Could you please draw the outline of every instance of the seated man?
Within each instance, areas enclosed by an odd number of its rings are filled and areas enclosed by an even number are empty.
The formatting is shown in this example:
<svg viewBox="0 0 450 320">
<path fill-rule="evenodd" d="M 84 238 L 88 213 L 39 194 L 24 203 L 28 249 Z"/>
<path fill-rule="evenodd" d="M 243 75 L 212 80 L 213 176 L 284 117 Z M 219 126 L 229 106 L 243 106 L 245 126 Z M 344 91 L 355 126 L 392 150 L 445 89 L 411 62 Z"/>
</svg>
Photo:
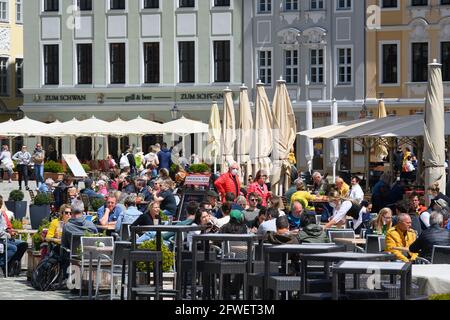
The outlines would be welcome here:
<svg viewBox="0 0 450 320">
<path fill-rule="evenodd" d="M 293 201 L 291 206 L 292 208 L 290 215 L 289 213 L 288 219 L 290 226 L 290 230 L 299 230 L 301 226 L 301 218 L 304 211 L 304 205 L 303 207 L 304 202 L 302 199 Z"/>
<path fill-rule="evenodd" d="M 257 232 L 258 235 L 266 235 L 268 231 L 276 232 L 276 220 L 280 215 L 279 210 L 275 208 L 268 208 L 266 214 L 266 219 L 264 222 L 259 225 Z"/>
<path fill-rule="evenodd" d="M 21 271 L 21 260 L 28 247 L 27 243 L 13 238 L 16 234 L 16 233 L 12 228 L 10 220 L 7 216 L 5 211 L 0 211 L 0 238 L 7 242 L 7 251 L 6 256 L 8 260 L 8 276 L 14 276 L 19 275 Z M 4 274 L 6 274 L 6 265 L 4 260 L 5 258 L 4 254 L 0 254 L 0 265 L 2 268 Z"/>
<path fill-rule="evenodd" d="M 298 239 L 300 243 L 325 243 L 329 242 L 326 234 L 322 226 L 316 224 L 316 219 L 314 213 L 306 213 L 302 215 L 302 229 L 298 235 Z"/>
<path fill-rule="evenodd" d="M 117 200 L 115 196 L 111 195 L 109 195 L 106 200 L 106 204 L 98 209 L 98 220 L 100 225 L 105 226 L 109 224 L 115 224 L 118 218 L 122 211 L 122 209 L 118 206 L 117 205 Z"/>
<path fill-rule="evenodd" d="M 416 234 L 411 227 L 412 223 L 410 215 L 406 213 L 402 213 L 398 215 L 398 221 L 396 225 L 387 232 L 386 237 L 386 246 L 385 251 L 391 253 L 395 255 L 397 259 L 405 262 L 409 262 L 413 261 L 417 258 L 418 254 L 410 252 L 404 252 L 395 248 L 408 248 L 416 239 Z"/>
<path fill-rule="evenodd" d="M 409 248 L 411 252 L 419 253 L 420 256 L 430 261 L 431 261 L 433 248 L 434 245 L 443 246 L 450 246 L 450 231 L 444 228 L 443 214 L 436 212 L 432 212 L 430 218 L 430 227 L 422 232 L 418 239 L 412 244 Z"/>
<path fill-rule="evenodd" d="M 133 195 L 129 195 L 125 200 L 124 205 L 126 209 L 125 211 L 121 211 L 117 220 L 115 227 L 115 232 L 120 233 L 121 228 L 122 224 L 132 224 L 142 213 L 136 206 L 136 196 Z"/>
<path fill-rule="evenodd" d="M 84 180 L 85 188 L 80 191 L 81 194 L 85 194 L 90 198 L 104 198 L 104 196 L 100 194 L 97 194 L 94 190 L 95 183 L 94 182 L 91 178 L 88 178 Z"/>
<path fill-rule="evenodd" d="M 269 231 L 267 234 L 266 242 L 273 244 L 299 244 L 298 240 L 295 234 L 290 233 L 289 226 L 289 222 L 287 216 L 279 216 L 276 220 L 276 232 Z"/>
</svg>

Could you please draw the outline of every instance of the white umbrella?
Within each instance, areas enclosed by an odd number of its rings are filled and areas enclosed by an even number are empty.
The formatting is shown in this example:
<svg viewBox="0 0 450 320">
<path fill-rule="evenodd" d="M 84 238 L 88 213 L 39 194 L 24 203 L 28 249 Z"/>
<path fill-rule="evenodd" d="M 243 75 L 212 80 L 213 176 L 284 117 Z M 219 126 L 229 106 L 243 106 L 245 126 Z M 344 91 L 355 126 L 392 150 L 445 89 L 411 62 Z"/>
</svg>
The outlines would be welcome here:
<svg viewBox="0 0 450 320">
<path fill-rule="evenodd" d="M 261 81 L 256 84 L 257 90 L 256 103 L 255 105 L 256 111 L 253 143 L 252 154 L 254 166 L 254 177 L 259 169 L 264 169 L 268 172 L 271 172 L 271 161 L 269 157 L 273 148 L 272 125 L 273 119 L 269 101 L 265 90 L 264 85 Z"/>
<path fill-rule="evenodd" d="M 295 116 L 292 105 L 286 85 L 286 81 L 281 79 L 277 81 L 277 87 L 275 92 L 272 111 L 273 111 L 273 131 L 274 137 L 273 152 L 272 154 L 274 162 L 272 180 L 272 190 L 274 190 L 277 195 L 282 195 L 283 191 L 288 189 L 290 185 L 291 166 L 288 157 L 291 148 L 292 148 L 296 138 L 296 123 Z"/>
<path fill-rule="evenodd" d="M 336 165 L 339 158 L 339 140 L 334 138 L 331 142 L 330 155 L 330 159 L 332 163 L 333 169 L 333 181 L 335 181 L 336 177 Z M 337 125 L 338 123 L 338 106 L 336 100 L 337 99 L 334 99 L 332 104 L 331 113 L 331 121 L 332 125 Z"/>
<path fill-rule="evenodd" d="M 185 147 L 184 142 L 185 144 L 184 137 L 185 137 L 191 134 L 207 133 L 209 130 L 209 125 L 201 122 L 192 120 L 182 117 L 182 118 L 163 124 L 160 129 L 163 133 L 168 134 L 176 134 L 183 137 L 183 154 L 185 154 Z"/>
<path fill-rule="evenodd" d="M 212 158 L 214 163 L 214 173 L 217 172 L 217 157 L 220 153 L 221 141 L 221 126 L 219 109 L 216 101 L 214 101 L 211 108 L 211 113 L 209 123 L 208 142 L 208 146 L 207 150 L 209 151 L 207 156 Z"/>
<path fill-rule="evenodd" d="M 224 90 L 223 123 L 222 129 L 223 133 L 223 154 L 221 170 L 223 174 L 225 172 L 228 170 L 228 164 L 234 161 L 234 148 L 236 139 L 235 116 L 234 105 L 232 97 L 232 91 L 228 88 Z"/>
<path fill-rule="evenodd" d="M 31 119 L 25 116 L 24 118 L 16 121 L 11 120 L 6 122 L 1 123 L 0 128 L 0 136 L 40 136 L 45 135 L 46 130 L 49 126 L 49 124 Z"/>
<path fill-rule="evenodd" d="M 342 134 L 352 129 L 367 125 L 375 121 L 374 119 L 369 120 L 363 119 L 354 120 L 343 122 L 336 125 L 330 125 L 300 132 L 296 133 L 299 135 L 304 136 L 311 139 L 317 139 L 321 138 L 325 139 L 329 139 Z"/>
<path fill-rule="evenodd" d="M 247 182 L 249 174 L 251 174 L 252 168 L 250 157 L 250 153 L 252 141 L 253 119 L 252 112 L 251 112 L 248 94 L 248 88 L 243 84 L 240 89 L 239 126 L 237 143 L 238 143 L 237 151 L 238 157 L 238 161 L 242 169 L 242 173 L 243 179 L 241 180 Z"/>
<path fill-rule="evenodd" d="M 308 167 L 309 172 L 312 173 L 313 167 L 314 150 L 313 147 L 313 139 L 309 138 L 306 138 L 306 144 L 305 157 L 307 161 Z M 312 103 L 309 99 L 306 104 L 306 130 L 312 130 L 313 128 L 313 120 L 312 107 Z"/>
<path fill-rule="evenodd" d="M 445 128 L 444 117 L 445 113 L 444 108 L 444 94 L 442 78 L 441 66 L 435 59 L 429 66 L 429 79 L 425 107 L 425 125 L 424 127 L 425 133 L 423 159 L 425 163 L 425 187 L 429 186 L 435 183 L 439 183 L 439 188 L 444 194 L 446 189 L 445 156 Z"/>
</svg>

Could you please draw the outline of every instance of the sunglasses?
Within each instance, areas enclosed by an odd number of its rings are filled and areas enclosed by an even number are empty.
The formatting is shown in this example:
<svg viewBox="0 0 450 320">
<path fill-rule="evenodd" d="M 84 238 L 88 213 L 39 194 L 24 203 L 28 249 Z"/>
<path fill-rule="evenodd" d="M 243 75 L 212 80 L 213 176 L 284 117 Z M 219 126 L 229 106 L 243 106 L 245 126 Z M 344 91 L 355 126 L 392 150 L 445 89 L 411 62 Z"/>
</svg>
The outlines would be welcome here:
<svg viewBox="0 0 450 320">
<path fill-rule="evenodd" d="M 63 213 L 68 215 L 72 213 L 71 211 L 63 211 L 65 212 Z"/>
<path fill-rule="evenodd" d="M 257 199 L 249 199 L 249 201 L 257 201 Z"/>
</svg>

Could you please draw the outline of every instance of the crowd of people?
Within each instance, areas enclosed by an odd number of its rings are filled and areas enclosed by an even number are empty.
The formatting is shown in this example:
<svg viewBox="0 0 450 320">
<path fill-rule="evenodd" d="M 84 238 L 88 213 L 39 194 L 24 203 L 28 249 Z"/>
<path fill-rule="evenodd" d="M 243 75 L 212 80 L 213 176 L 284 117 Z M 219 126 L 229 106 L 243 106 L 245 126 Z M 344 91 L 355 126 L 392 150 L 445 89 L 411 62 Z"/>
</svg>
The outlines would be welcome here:
<svg viewBox="0 0 450 320">
<path fill-rule="evenodd" d="M 230 163 L 228 171 L 219 176 L 212 174 L 210 187 L 204 190 L 204 201 L 190 201 L 181 209 L 182 186 L 188 164 L 196 160 L 186 161 L 185 165 L 177 165 L 177 172 L 169 172 L 173 158 L 166 144 L 152 146 L 146 155 L 140 150 L 133 154 L 131 147 L 126 148 L 117 163 L 111 158 L 111 169 L 109 175 L 103 174 L 96 178 L 90 177 L 84 180 L 84 188 L 80 189 L 68 175 L 58 184 L 48 179 L 38 187 L 41 192 L 53 192 L 55 201 L 55 209 L 60 210 L 54 215 L 46 238 L 60 238 L 62 246 L 70 246 L 70 235 L 74 233 L 97 232 L 96 224 L 109 227 L 120 237 L 123 225 L 141 226 L 159 224 L 164 216 L 181 225 L 205 225 L 205 230 L 188 233 L 185 245 L 188 250 L 192 245 L 192 235 L 199 233 L 230 233 L 237 234 L 252 233 L 265 236 L 267 242 L 275 244 L 288 243 L 321 243 L 329 241 L 326 230 L 335 227 L 352 227 L 356 234 L 363 232 L 386 235 L 386 250 L 402 261 L 414 261 L 418 256 L 429 259 L 433 245 L 450 245 L 449 219 L 450 199 L 442 193 L 437 185 L 429 186 L 424 194 L 430 198 L 431 204 L 425 208 L 423 196 L 413 192 L 407 193 L 408 182 L 404 179 L 395 179 L 388 173 L 383 174 L 373 189 L 370 200 L 365 195 L 357 176 L 346 182 L 341 176 L 332 181 L 317 172 L 312 173 L 311 181 L 304 181 L 300 176 L 281 197 L 270 192 L 269 173 L 265 170 L 259 170 L 251 181 L 241 182 L 240 169 L 238 163 Z M 88 209 L 82 199 L 82 194 L 91 199 L 105 199 L 105 204 L 98 209 L 95 222 L 90 221 L 86 214 Z M 27 151 L 22 148 L 21 155 L 14 155 L 13 159 L 34 159 L 35 165 L 39 166 L 37 159 L 44 157 L 38 146 L 32 156 L 25 156 Z M 0 223 L 0 233 L 14 235 L 5 213 Z M 20 244 L 12 241 L 11 250 L 17 250 L 8 254 L 9 259 L 16 261 L 22 253 Z M 138 243 L 155 238 L 155 233 L 147 232 L 137 239 Z M 172 249 L 173 233 L 164 233 L 162 239 Z M 399 247 L 409 249 L 398 251 Z"/>
</svg>

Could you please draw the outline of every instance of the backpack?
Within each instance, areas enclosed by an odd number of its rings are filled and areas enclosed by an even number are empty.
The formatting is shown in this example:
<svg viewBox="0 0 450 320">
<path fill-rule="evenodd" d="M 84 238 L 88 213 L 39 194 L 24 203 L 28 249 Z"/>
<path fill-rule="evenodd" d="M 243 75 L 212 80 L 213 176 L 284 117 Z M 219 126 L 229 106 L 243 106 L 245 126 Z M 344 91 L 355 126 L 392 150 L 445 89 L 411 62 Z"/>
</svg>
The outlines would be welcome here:
<svg viewBox="0 0 450 320">
<path fill-rule="evenodd" d="M 128 157 L 127 158 L 128 153 L 126 154 L 122 154 L 121 158 L 120 159 L 120 169 L 123 169 L 127 167 L 130 167 L 130 163 Z"/>
<path fill-rule="evenodd" d="M 57 283 L 56 283 L 59 278 L 62 271 L 61 270 L 59 261 L 59 257 L 52 253 L 51 255 L 42 259 L 32 273 L 31 282 L 32 287 L 40 291 L 45 291 L 52 290 Z"/>
</svg>

